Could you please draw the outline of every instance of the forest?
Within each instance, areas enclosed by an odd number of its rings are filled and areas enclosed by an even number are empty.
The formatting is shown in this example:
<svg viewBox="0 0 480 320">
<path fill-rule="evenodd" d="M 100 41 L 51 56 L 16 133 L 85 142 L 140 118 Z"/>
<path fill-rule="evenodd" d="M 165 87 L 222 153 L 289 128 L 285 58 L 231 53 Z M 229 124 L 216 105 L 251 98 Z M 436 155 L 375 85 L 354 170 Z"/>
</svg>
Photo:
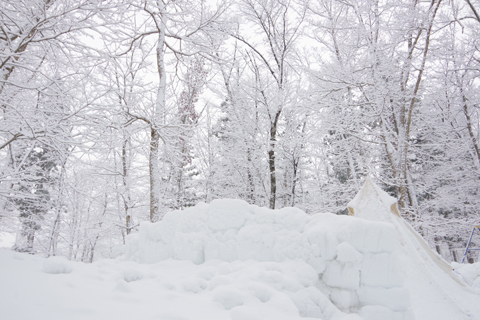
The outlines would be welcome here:
<svg viewBox="0 0 480 320">
<path fill-rule="evenodd" d="M 474 0 L 79 0 L 1 0 L 0 13 L 0 232 L 16 233 L 15 250 L 46 255 L 63 255 L 72 260 L 90 262 L 98 258 L 118 257 L 128 234 L 136 232 L 141 221 L 160 221 L 165 213 L 221 198 L 234 198 L 273 209 L 296 206 L 309 214 L 324 212 L 347 214 L 346 206 L 368 177 L 397 199 L 400 212 L 447 261 L 460 261 L 474 223 L 480 221 L 480 138 L 479 93 L 480 53 L 480 2 Z"/>
</svg>

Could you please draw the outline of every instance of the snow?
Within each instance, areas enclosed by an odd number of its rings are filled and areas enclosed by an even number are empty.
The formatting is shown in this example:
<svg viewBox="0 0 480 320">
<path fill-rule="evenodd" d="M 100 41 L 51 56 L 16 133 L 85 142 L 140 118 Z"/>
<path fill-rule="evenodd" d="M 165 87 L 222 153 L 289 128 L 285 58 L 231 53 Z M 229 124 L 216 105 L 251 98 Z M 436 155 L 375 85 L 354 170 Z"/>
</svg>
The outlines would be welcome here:
<svg viewBox="0 0 480 320">
<path fill-rule="evenodd" d="M 12 234 L 5 232 L 0 232 L 0 248 L 9 248 L 13 246 L 15 242 L 15 236 Z"/>
<path fill-rule="evenodd" d="M 43 263 L 43 269 L 42 267 L 43 272 L 53 274 L 62 274 L 60 273 L 66 274 L 71 273 L 73 269 L 73 267 L 72 263 L 65 258 L 59 257 L 53 257 L 53 256 L 46 259 Z"/>
<path fill-rule="evenodd" d="M 300 319 L 301 315 L 327 319 L 348 319 L 314 285 L 317 280 L 317 273 L 307 264 L 301 261 L 261 262 L 251 260 L 227 262 L 216 260 L 210 260 L 200 265 L 191 262 L 171 259 L 151 264 L 140 264 L 136 262 L 116 260 L 101 260 L 88 265 L 69 261 L 70 273 L 66 274 L 64 259 L 55 257 L 46 259 L 36 256 L 0 249 L 0 295 L 1 307 L 0 314 L 2 319 L 115 319 L 222 319 Z"/>
<path fill-rule="evenodd" d="M 452 266 L 456 272 L 462 276 L 462 278 L 472 285 L 476 288 L 480 289 L 480 262 L 479 262 L 472 264 L 462 264 L 454 262 L 452 262 Z"/>
<path fill-rule="evenodd" d="M 90 264 L 73 262 L 61 257 L 41 258 L 0 248 L 0 318 L 10 320 L 31 319 L 96 319 L 231 320 L 284 320 L 307 319 L 342 320 L 453 320 L 480 319 L 480 296 L 475 284 L 480 281 L 480 265 L 454 265 L 455 272 L 430 250 L 392 209 L 393 201 L 370 181 L 350 204 L 354 216 L 339 216 L 331 214 L 318 214 L 310 216 L 295 208 L 272 210 L 255 206 L 240 200 L 217 200 L 181 211 L 170 212 L 158 223 L 142 223 L 139 233 L 129 236 L 124 257 L 114 260 L 100 260 Z"/>
</svg>

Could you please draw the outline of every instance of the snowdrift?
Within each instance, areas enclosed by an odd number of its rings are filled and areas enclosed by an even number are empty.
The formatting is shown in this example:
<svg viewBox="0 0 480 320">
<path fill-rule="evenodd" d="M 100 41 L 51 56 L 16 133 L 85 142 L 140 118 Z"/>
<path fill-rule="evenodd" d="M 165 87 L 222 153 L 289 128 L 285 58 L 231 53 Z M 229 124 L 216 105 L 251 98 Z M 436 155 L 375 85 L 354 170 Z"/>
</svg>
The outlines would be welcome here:
<svg viewBox="0 0 480 320">
<path fill-rule="evenodd" d="M 301 316 L 325 319 L 362 319 L 366 320 L 413 319 L 408 291 L 404 286 L 396 253 L 398 246 L 395 227 L 391 223 L 367 220 L 354 217 L 325 214 L 308 215 L 298 209 L 292 208 L 273 210 L 250 205 L 242 200 L 213 200 L 210 204 L 200 204 L 192 208 L 167 214 L 162 222 L 141 224 L 139 233 L 129 238 L 126 248 L 126 258 L 141 263 L 153 263 L 169 259 L 188 260 L 196 264 L 203 264 L 210 261 L 247 261 L 251 263 L 295 261 L 301 275 L 314 274 L 302 287 L 290 287 L 283 280 L 272 278 L 270 285 L 284 287 Z M 242 305 L 230 302 L 223 305 L 227 309 L 232 309 L 233 314 L 241 313 Z"/>
</svg>

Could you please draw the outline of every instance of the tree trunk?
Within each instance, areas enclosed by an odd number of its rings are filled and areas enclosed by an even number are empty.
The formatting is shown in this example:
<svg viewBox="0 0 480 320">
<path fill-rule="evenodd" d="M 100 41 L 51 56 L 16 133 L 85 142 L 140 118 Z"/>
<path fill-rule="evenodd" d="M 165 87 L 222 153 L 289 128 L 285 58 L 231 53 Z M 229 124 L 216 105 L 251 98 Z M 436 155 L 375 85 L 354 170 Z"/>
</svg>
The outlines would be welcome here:
<svg viewBox="0 0 480 320">
<path fill-rule="evenodd" d="M 159 78 L 159 81 L 153 119 L 150 124 L 151 128 L 149 165 L 150 183 L 150 221 L 154 222 L 162 219 L 160 212 L 160 194 L 161 176 L 160 178 L 159 148 L 161 136 L 159 130 L 164 120 L 166 92 L 166 74 L 164 58 L 165 34 L 165 24 L 162 9 L 160 7 L 160 13 L 154 17 L 158 31 L 158 37 L 156 51 L 157 61 L 157 70 Z"/>
<path fill-rule="evenodd" d="M 246 166 L 247 174 L 247 197 L 249 200 L 250 204 L 255 204 L 255 188 L 253 175 L 251 171 L 252 161 L 251 149 L 249 146 L 247 149 L 247 168 Z"/>
<path fill-rule="evenodd" d="M 477 168 L 480 168 L 480 149 L 478 145 L 477 139 L 476 139 L 474 130 L 472 126 L 472 121 L 470 115 L 466 97 L 465 96 L 463 92 L 463 90 L 460 86 L 460 91 L 462 95 L 463 103 L 463 112 L 465 117 L 466 123 L 466 124 L 470 138 L 471 143 L 475 152 L 476 160 L 475 162 L 477 166 Z"/>
<path fill-rule="evenodd" d="M 270 133 L 270 149 L 268 153 L 269 164 L 270 180 L 270 209 L 275 209 L 276 197 L 276 176 L 275 151 L 276 145 L 277 127 L 281 112 L 281 109 L 276 112 L 274 120 L 271 124 Z"/>
<path fill-rule="evenodd" d="M 152 127 L 151 130 L 150 146 L 149 163 L 150 189 L 150 221 L 154 222 L 160 219 L 160 188 L 159 147 L 159 143 L 160 137 L 158 131 Z"/>
<path fill-rule="evenodd" d="M 128 139 L 124 139 L 122 146 L 122 157 L 121 155 L 122 163 L 122 175 L 123 193 L 122 197 L 124 206 L 125 216 L 125 222 L 126 234 L 129 235 L 131 231 L 131 219 L 129 207 L 130 205 L 130 192 L 128 187 L 128 183 L 127 179 L 128 171 L 127 151 Z"/>
<path fill-rule="evenodd" d="M 292 182 L 291 193 L 291 199 L 290 206 L 293 207 L 294 207 L 295 203 L 295 199 L 296 193 L 295 195 L 296 190 L 297 176 L 299 160 L 301 159 L 294 159 L 293 162 Z"/>
</svg>

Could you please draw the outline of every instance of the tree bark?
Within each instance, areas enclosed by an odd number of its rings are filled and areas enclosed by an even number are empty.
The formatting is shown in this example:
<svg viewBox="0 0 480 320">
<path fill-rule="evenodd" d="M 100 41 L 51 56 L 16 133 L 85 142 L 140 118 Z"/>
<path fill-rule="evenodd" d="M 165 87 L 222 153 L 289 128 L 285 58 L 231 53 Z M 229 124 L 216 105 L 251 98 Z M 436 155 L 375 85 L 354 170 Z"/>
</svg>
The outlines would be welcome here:
<svg viewBox="0 0 480 320">
<path fill-rule="evenodd" d="M 160 217 L 160 191 L 159 162 L 159 141 L 160 139 L 158 131 L 155 128 L 151 127 L 150 147 L 149 162 L 150 191 L 150 221 L 153 222 L 157 221 Z"/>
<path fill-rule="evenodd" d="M 165 24 L 163 12 L 163 8 L 157 8 L 161 11 L 155 15 L 155 21 L 158 31 L 158 36 L 156 49 L 157 65 L 157 70 L 159 78 L 159 82 L 157 91 L 157 95 L 155 104 L 153 120 L 150 124 L 151 128 L 149 165 L 150 183 L 150 221 L 154 222 L 162 219 L 160 211 L 160 201 L 161 203 L 160 192 L 161 181 L 160 172 L 160 163 L 159 159 L 160 153 L 160 144 L 161 136 L 159 130 L 162 124 L 165 111 L 166 89 L 166 74 L 164 57 L 165 37 Z"/>
<path fill-rule="evenodd" d="M 130 204 L 130 193 L 127 180 L 128 172 L 128 166 L 127 151 L 128 139 L 124 139 L 122 146 L 122 153 L 121 157 L 122 161 L 122 175 L 123 193 L 122 198 L 124 206 L 125 216 L 125 222 L 126 234 L 129 235 L 131 231 L 131 227 Z"/>
<path fill-rule="evenodd" d="M 271 122 L 270 133 L 270 148 L 268 152 L 269 165 L 270 181 L 270 209 L 275 209 L 276 199 L 276 175 L 275 152 L 276 145 L 277 129 L 278 123 L 281 113 L 281 109 L 276 112 L 273 122 Z"/>
</svg>

